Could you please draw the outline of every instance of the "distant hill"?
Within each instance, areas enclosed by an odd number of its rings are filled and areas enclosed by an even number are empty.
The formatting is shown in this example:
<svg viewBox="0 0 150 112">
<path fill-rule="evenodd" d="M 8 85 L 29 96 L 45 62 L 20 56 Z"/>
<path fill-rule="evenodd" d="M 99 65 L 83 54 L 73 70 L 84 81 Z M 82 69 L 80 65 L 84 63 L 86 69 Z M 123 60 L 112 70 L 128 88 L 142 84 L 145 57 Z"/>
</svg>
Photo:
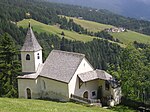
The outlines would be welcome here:
<svg viewBox="0 0 150 112">
<path fill-rule="evenodd" d="M 129 30 L 126 32 L 114 33 L 110 33 L 113 37 L 118 39 L 125 44 L 128 44 L 132 42 L 136 41 L 140 43 L 150 43 L 150 37 L 149 35 L 145 35 L 140 33 Z M 66 17 L 72 19 L 73 19 L 75 23 L 76 23 L 89 30 L 90 31 L 91 31 L 95 32 L 104 30 L 104 29 L 113 27 L 115 27 L 110 25 L 104 24 L 103 24 L 95 22 L 84 20 L 79 19 L 71 17 Z"/>
<path fill-rule="evenodd" d="M 124 16 L 137 18 L 139 19 L 150 20 L 150 13 L 149 15 L 150 9 L 150 1 L 148 0 L 93 0 L 95 1 L 91 0 L 88 0 L 88 3 L 87 0 L 47 0 L 49 1 L 62 3 L 69 4 L 79 5 L 84 6 L 100 9 L 106 9 L 110 11 L 114 12 L 118 14 L 124 15 Z"/>
<path fill-rule="evenodd" d="M 96 37 L 89 36 L 87 35 L 79 34 L 75 32 L 61 29 L 56 26 L 52 25 L 47 25 L 45 24 L 32 19 L 30 19 L 31 23 L 31 26 L 33 26 L 33 30 L 39 32 L 37 33 L 45 32 L 51 34 L 55 34 L 62 38 L 63 37 L 67 38 L 66 39 L 79 41 L 84 42 L 92 41 L 94 37 L 95 39 Z M 23 28 L 27 28 L 28 26 L 29 19 L 25 19 L 23 20 L 18 22 L 17 24 L 18 26 L 22 26 Z M 64 32 L 64 36 L 60 34 L 63 32 Z"/>
<path fill-rule="evenodd" d="M 33 26 L 33 30 L 39 32 L 37 33 L 45 32 L 49 34 L 54 34 L 55 36 L 55 34 L 59 36 L 60 38 L 65 37 L 66 39 L 79 41 L 84 42 L 88 42 L 93 40 L 95 38 L 100 39 L 102 39 L 97 37 L 81 34 L 77 33 L 77 32 L 65 30 L 59 28 L 55 25 L 47 25 L 45 24 L 32 19 L 30 19 L 31 23 L 31 26 Z M 28 26 L 29 19 L 25 19 L 23 20 L 18 22 L 17 24 L 20 28 L 20 26 L 24 28 L 27 28 Z M 110 27 L 109 25 L 101 24 L 95 22 L 95 24 L 96 24 L 101 27 L 98 28 L 103 28 L 103 26 L 108 27 L 106 26 Z M 118 44 L 119 45 L 123 47 L 124 47 L 124 45 L 120 43 L 115 42 L 108 40 L 109 42 Z M 63 31 L 65 35 L 64 36 L 60 34 L 62 33 Z M 89 22 L 88 20 L 87 22 Z"/>
<path fill-rule="evenodd" d="M 52 34 L 55 34 L 59 36 L 61 39 L 63 36 L 61 34 L 63 31 L 65 35 L 64 37 L 67 39 L 71 40 L 75 40 L 79 41 L 84 42 L 92 41 L 94 37 L 95 38 L 99 38 L 97 37 L 96 37 L 80 34 L 73 31 L 70 31 L 61 29 L 54 25 L 47 25 L 40 22 L 36 21 L 32 19 L 30 20 L 34 30 L 35 31 L 39 32 L 37 33 L 44 32 Z M 142 34 L 132 31 L 128 30 L 128 32 L 112 33 L 110 33 L 113 37 L 118 39 L 125 44 L 128 44 L 132 42 L 136 41 L 140 43 L 150 43 L 150 36 Z M 105 30 L 103 29 L 114 27 L 114 26 L 99 23 L 85 20 L 81 20 L 76 18 L 71 17 L 67 17 L 69 20 L 69 18 L 74 20 L 74 22 L 91 31 L 95 32 Z M 23 20 L 18 22 L 17 24 L 18 26 L 22 26 L 23 28 L 27 28 L 28 26 L 29 19 L 25 19 Z M 121 44 L 120 44 L 118 45 L 125 46 Z"/>
</svg>

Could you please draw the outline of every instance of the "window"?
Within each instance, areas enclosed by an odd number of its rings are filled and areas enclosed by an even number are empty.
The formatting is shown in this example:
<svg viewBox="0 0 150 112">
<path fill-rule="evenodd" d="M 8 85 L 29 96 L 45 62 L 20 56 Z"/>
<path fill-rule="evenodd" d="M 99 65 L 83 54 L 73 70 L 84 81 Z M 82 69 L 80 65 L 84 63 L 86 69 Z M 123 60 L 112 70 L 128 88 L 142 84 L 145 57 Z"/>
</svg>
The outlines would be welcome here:
<svg viewBox="0 0 150 112">
<path fill-rule="evenodd" d="M 109 82 L 107 81 L 105 81 L 105 90 L 109 90 Z"/>
<path fill-rule="evenodd" d="M 94 90 L 92 93 L 92 96 L 96 96 L 96 92 Z"/>
<path fill-rule="evenodd" d="M 26 60 L 30 60 L 30 55 L 28 53 L 26 56 Z"/>
<path fill-rule="evenodd" d="M 39 52 L 37 55 L 37 59 L 40 59 Z"/>
<path fill-rule="evenodd" d="M 88 100 L 88 91 L 85 91 L 83 95 L 83 98 L 87 98 Z"/>
</svg>

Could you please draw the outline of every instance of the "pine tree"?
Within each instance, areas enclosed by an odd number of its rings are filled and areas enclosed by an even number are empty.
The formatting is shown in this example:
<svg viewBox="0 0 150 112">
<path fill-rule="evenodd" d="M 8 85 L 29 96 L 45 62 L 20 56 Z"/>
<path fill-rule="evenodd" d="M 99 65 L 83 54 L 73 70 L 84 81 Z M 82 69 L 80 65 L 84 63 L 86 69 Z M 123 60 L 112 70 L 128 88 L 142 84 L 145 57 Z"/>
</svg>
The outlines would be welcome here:
<svg viewBox="0 0 150 112">
<path fill-rule="evenodd" d="M 5 34 L 0 37 L 1 38 L 0 43 L 0 96 L 15 97 L 17 96 L 17 77 L 16 79 L 18 72 L 19 74 L 20 69 L 20 65 L 18 60 L 16 59 L 18 58 L 17 55 L 17 49 L 16 51 L 15 46 L 12 40 L 11 41 L 11 37 L 7 34 Z"/>
</svg>

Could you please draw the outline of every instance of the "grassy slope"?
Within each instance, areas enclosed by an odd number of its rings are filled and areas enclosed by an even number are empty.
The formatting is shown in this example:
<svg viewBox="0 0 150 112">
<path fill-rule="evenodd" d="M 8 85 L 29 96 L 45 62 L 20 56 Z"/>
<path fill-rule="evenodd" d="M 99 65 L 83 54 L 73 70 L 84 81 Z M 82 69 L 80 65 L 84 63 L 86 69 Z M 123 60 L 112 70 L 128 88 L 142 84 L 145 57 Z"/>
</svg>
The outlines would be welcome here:
<svg viewBox="0 0 150 112">
<path fill-rule="evenodd" d="M 149 43 L 150 45 L 150 36 L 142 34 L 132 31 L 128 31 L 128 32 L 112 33 L 110 34 L 115 38 L 117 38 L 124 43 L 127 44 L 132 42 L 135 41 L 142 43 Z"/>
<path fill-rule="evenodd" d="M 75 23 L 76 23 L 87 29 L 89 31 L 98 32 L 96 31 L 101 31 L 107 28 L 112 28 L 113 26 L 99 23 L 91 21 L 83 20 L 71 17 L 69 17 L 65 16 L 69 19 L 73 19 Z"/>
<path fill-rule="evenodd" d="M 56 34 L 61 37 L 63 36 L 61 34 L 63 30 L 64 34 L 65 34 L 65 38 L 73 40 L 77 40 L 80 41 L 85 42 L 93 40 L 93 38 L 97 38 L 95 37 L 93 37 L 81 34 L 76 33 L 76 32 L 64 30 L 59 28 L 55 26 L 47 25 L 39 22 L 32 19 L 30 20 L 31 22 L 31 26 L 33 26 L 33 30 L 37 31 L 38 32 L 45 32 L 49 33 Z M 29 19 L 25 19 L 17 23 L 18 26 L 22 26 L 23 28 L 27 28 L 28 26 Z"/>
<path fill-rule="evenodd" d="M 36 21 L 32 19 L 30 19 L 31 23 L 31 27 L 32 26 L 34 31 L 36 31 L 40 33 L 41 32 L 45 32 L 51 34 L 56 34 L 60 37 L 62 37 L 61 32 L 62 34 L 62 30 L 63 31 L 65 35 L 64 37 L 71 40 L 75 40 L 85 42 L 92 41 L 94 37 L 95 38 L 96 38 L 98 37 L 96 37 L 80 34 L 79 34 L 75 32 L 61 29 L 55 26 L 47 25 L 40 22 Z M 23 20 L 18 22 L 17 24 L 18 26 L 22 26 L 23 28 L 27 28 L 28 26 L 29 19 L 25 19 Z M 125 47 L 125 45 L 115 42 L 111 41 L 108 42 L 119 44 L 117 45 L 120 45 L 121 47 Z M 102 39 L 100 38 L 98 38 L 98 39 Z"/>
<path fill-rule="evenodd" d="M 71 102 L 65 103 L 55 102 L 49 101 L 35 100 L 19 99 L 0 98 L 0 112 L 114 112 L 111 110 L 105 109 L 98 107 L 88 107 L 84 105 L 72 103 Z"/>
<path fill-rule="evenodd" d="M 127 31 L 129 32 L 114 33 L 109 33 L 115 38 L 117 38 L 125 44 L 126 44 L 136 41 L 142 43 L 150 43 L 150 36 L 142 34 L 132 31 Z M 91 31 L 95 31 L 93 32 L 104 30 L 105 28 L 109 28 L 114 26 L 103 24 L 102 24 L 90 21 L 77 19 L 78 18 L 73 18 L 71 17 L 71 19 L 73 19 L 75 23 L 79 24 L 80 25 L 85 28 L 86 28 Z M 66 17 L 69 18 L 70 18 L 70 17 Z"/>
</svg>

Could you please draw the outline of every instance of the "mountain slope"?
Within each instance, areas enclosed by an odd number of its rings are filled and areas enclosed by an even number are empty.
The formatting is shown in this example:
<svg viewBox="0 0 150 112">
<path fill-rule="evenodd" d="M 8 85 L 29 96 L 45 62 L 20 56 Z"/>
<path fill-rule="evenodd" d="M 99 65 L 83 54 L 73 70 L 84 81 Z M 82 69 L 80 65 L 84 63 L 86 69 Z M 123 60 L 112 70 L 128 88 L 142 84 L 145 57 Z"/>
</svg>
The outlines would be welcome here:
<svg viewBox="0 0 150 112">
<path fill-rule="evenodd" d="M 125 44 L 128 44 L 132 42 L 136 41 L 140 43 L 150 43 L 150 36 L 139 33 L 132 31 L 128 30 L 128 32 L 112 33 L 110 33 L 113 37 L 118 39 Z M 89 30 L 90 31 L 96 32 L 99 31 L 106 29 L 104 28 L 110 28 L 115 26 L 103 24 L 90 21 L 84 20 L 79 19 L 71 17 L 66 17 L 72 19 L 73 19 L 75 23 L 76 23 Z"/>
<path fill-rule="evenodd" d="M 96 31 L 101 31 L 107 28 L 111 28 L 115 26 L 110 25 L 106 25 L 106 24 L 99 23 L 92 21 L 84 20 L 71 17 L 63 16 L 61 17 L 66 17 L 68 19 L 73 19 L 75 23 L 79 24 L 80 25 L 89 31 L 98 32 Z"/>
<path fill-rule="evenodd" d="M 79 41 L 83 42 L 87 42 L 91 41 L 95 38 L 98 39 L 102 39 L 97 37 L 91 36 L 90 36 L 82 34 L 77 33 L 73 31 L 64 30 L 59 28 L 56 26 L 51 25 L 47 25 L 32 19 L 28 20 L 30 19 L 25 19 L 23 20 L 18 22 L 17 25 L 20 27 L 27 28 L 28 26 L 28 22 L 31 21 L 31 26 L 33 26 L 33 30 L 39 32 L 37 33 L 45 32 L 49 34 L 54 34 L 55 36 L 55 34 L 59 36 L 60 38 L 65 37 L 66 39 Z M 115 42 L 108 40 L 109 42 L 118 44 L 119 45 L 122 47 L 124 47 L 126 46 L 120 43 Z M 61 33 L 64 32 L 65 36 L 62 36 Z M 102 24 L 97 23 L 100 25 Z"/>
<path fill-rule="evenodd" d="M 91 7 L 99 9 L 106 9 L 113 12 L 129 17 L 132 17 L 140 19 L 150 20 L 150 13 L 149 15 L 150 9 L 150 1 L 148 0 L 93 0 L 95 1 L 91 0 L 88 0 L 88 2 L 85 0 L 47 0 L 49 1 L 62 3 L 69 4 L 79 5 L 84 6 Z"/>
<path fill-rule="evenodd" d="M 63 31 L 65 35 L 64 37 L 71 40 L 75 40 L 85 42 L 92 41 L 94 37 L 95 39 L 96 37 L 89 36 L 87 35 L 79 34 L 75 32 L 61 29 L 56 26 L 48 25 L 42 23 L 34 20 L 32 19 L 30 19 L 31 23 L 31 26 L 33 26 L 33 30 L 34 30 L 40 33 L 40 32 L 44 32 L 52 34 L 55 34 L 59 36 L 59 37 L 63 37 L 64 36 L 60 34 L 62 33 Z M 23 28 L 27 28 L 28 26 L 29 19 L 25 19 L 17 23 L 18 26 L 22 26 Z"/>
</svg>

